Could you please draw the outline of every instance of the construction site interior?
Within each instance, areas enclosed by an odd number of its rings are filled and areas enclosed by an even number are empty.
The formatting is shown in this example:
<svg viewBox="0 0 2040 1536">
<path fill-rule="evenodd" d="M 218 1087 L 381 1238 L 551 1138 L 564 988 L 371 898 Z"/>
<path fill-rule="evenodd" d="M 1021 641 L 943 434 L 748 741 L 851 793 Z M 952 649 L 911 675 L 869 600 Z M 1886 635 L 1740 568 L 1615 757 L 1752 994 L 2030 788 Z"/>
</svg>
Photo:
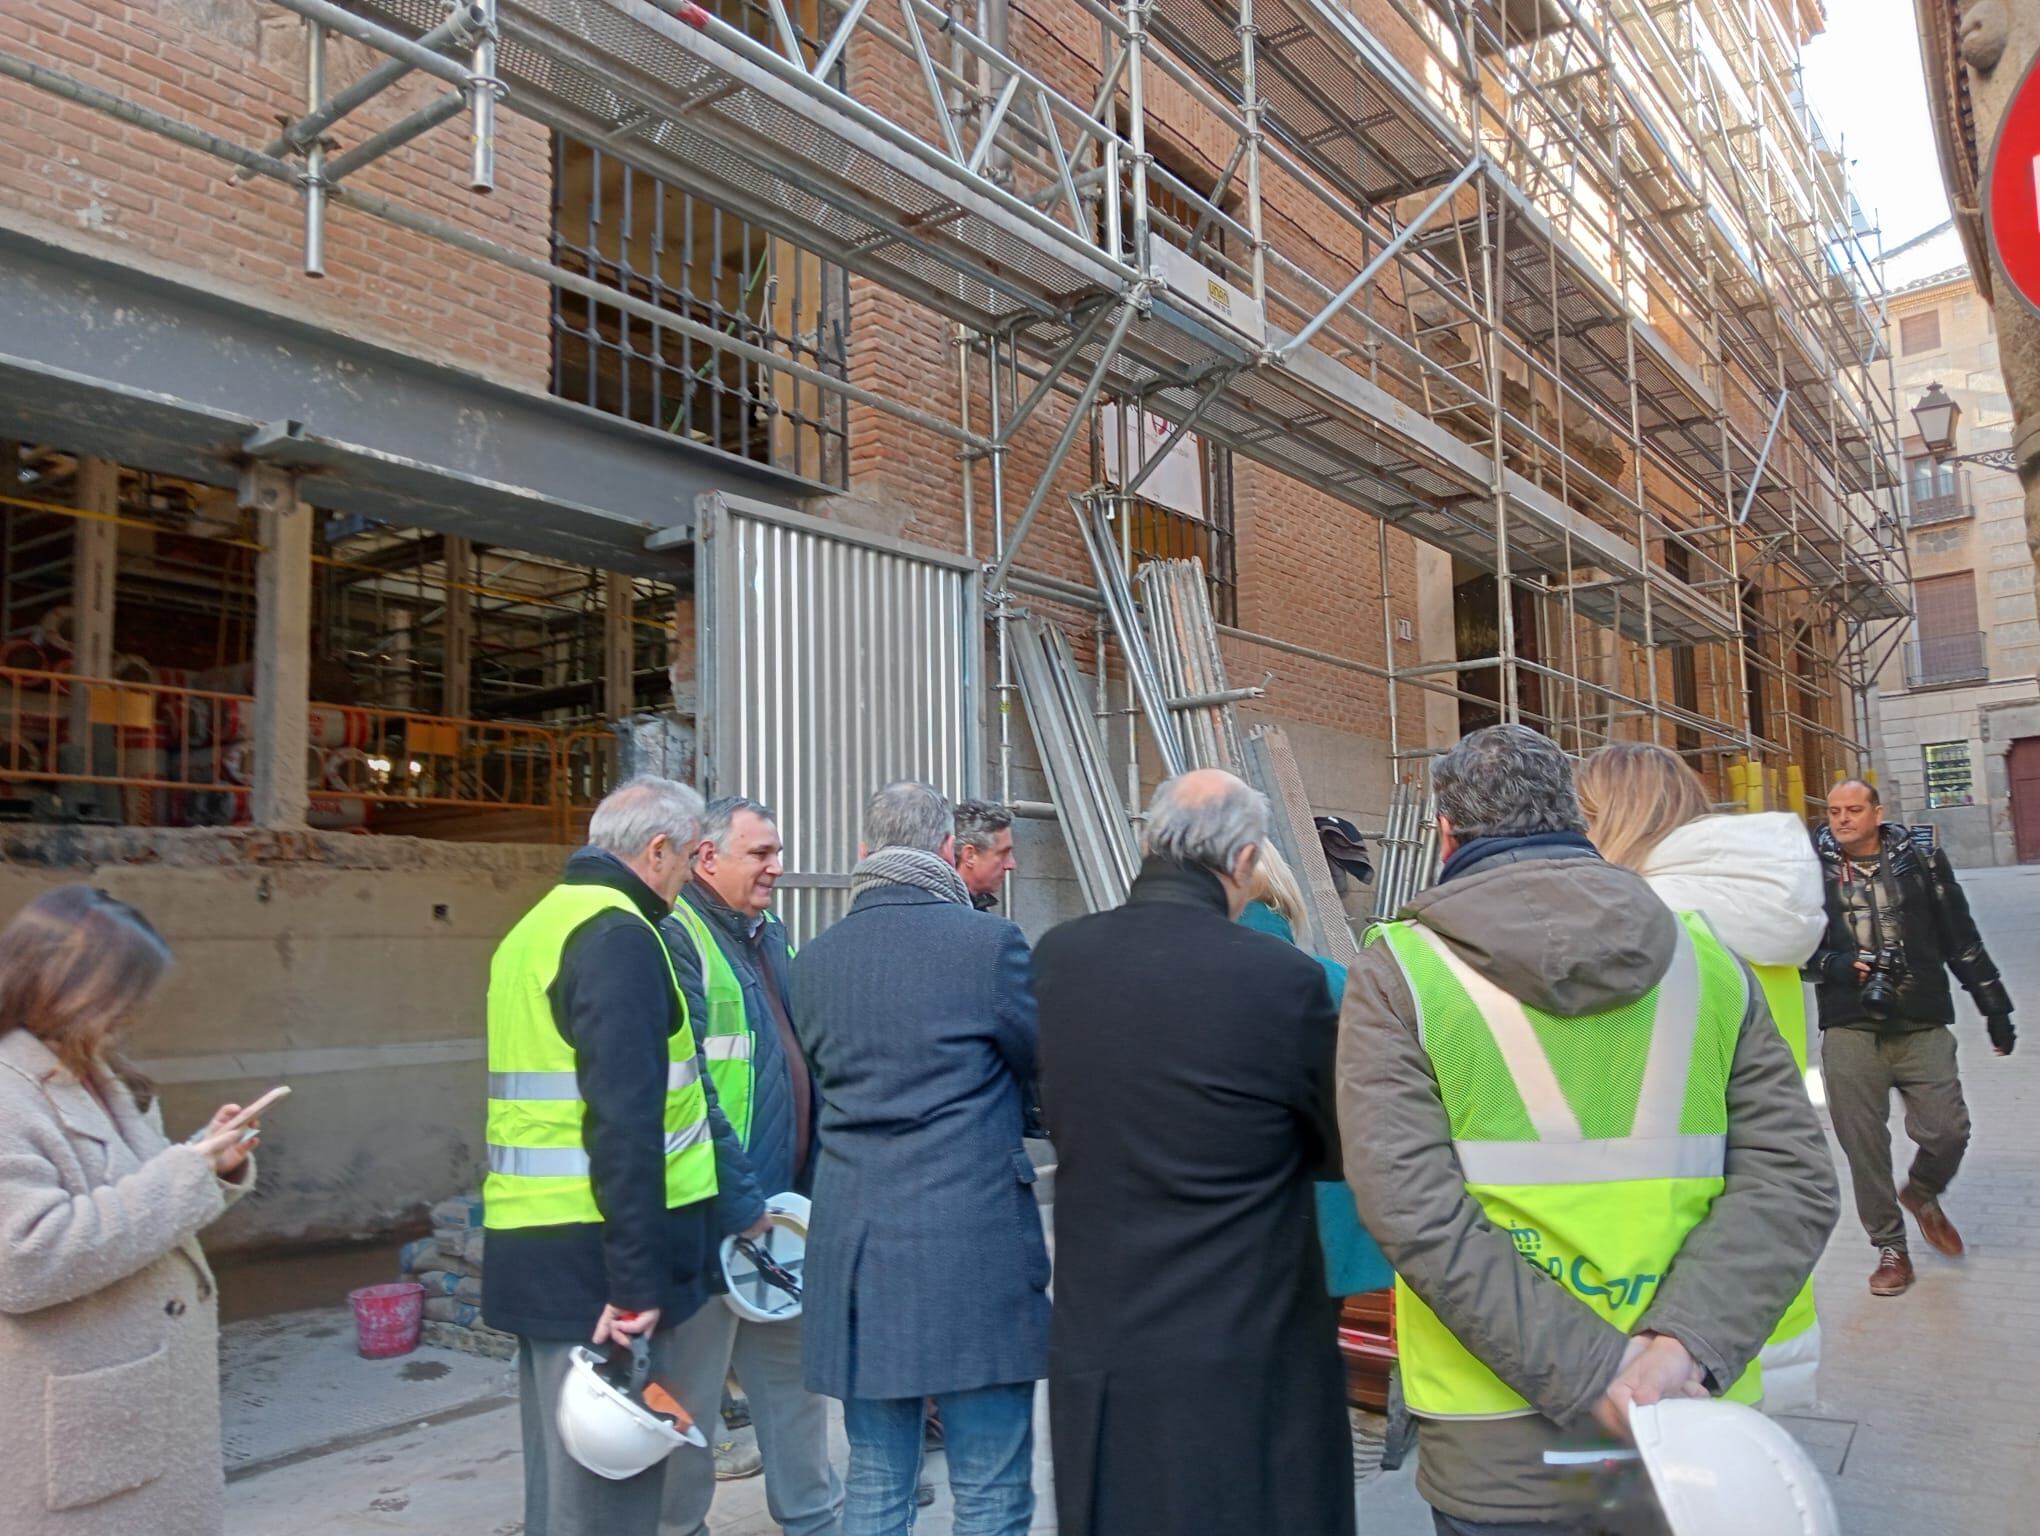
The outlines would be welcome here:
<svg viewBox="0 0 2040 1536">
<path fill-rule="evenodd" d="M 146 1057 L 175 1110 L 288 1075 L 301 1087 L 264 1187 L 220 1232 L 226 1249 L 381 1232 L 474 1177 L 485 959 L 619 774 L 650 767 L 776 805 L 789 843 L 781 909 L 799 938 L 844 910 L 862 798 L 899 775 L 1014 804 L 1025 830 L 1012 914 L 1029 929 L 1124 896 L 1146 790 L 1187 765 L 1231 766 L 1271 793 L 1278 842 L 1310 876 L 1316 944 L 1336 956 L 1353 943 L 1309 827 L 1312 812 L 1347 814 L 1377 841 L 1376 911 L 1428 878 L 1424 759 L 1472 727 L 1519 719 L 1573 749 L 1650 738 L 1681 751 L 1724 803 L 1798 811 L 1868 761 L 1874 679 L 1909 613 L 1900 456 L 1876 236 L 1796 87 L 1798 48 L 1823 25 L 1821 0 L 689 0 L 685 0 L 39 0 L 0 47 L 0 848 L 0 911 L 53 881 L 93 877 L 157 915 L 185 962 Z"/>
</svg>

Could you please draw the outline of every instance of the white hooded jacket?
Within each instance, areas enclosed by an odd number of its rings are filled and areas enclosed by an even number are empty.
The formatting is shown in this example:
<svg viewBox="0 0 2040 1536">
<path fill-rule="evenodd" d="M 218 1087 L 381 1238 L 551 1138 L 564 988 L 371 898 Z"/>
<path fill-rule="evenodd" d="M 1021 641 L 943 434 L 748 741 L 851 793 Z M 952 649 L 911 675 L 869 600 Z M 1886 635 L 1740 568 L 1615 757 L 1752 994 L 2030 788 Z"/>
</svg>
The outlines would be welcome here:
<svg viewBox="0 0 2040 1536">
<path fill-rule="evenodd" d="M 1647 856 L 1639 873 L 1673 911 L 1697 911 L 1707 918 L 1724 944 L 1750 964 L 1799 967 L 1809 958 L 1821 940 L 1826 925 L 1822 868 L 1805 828 L 1796 817 L 1783 812 L 1705 816 L 1670 832 Z"/>
<path fill-rule="evenodd" d="M 1801 967 L 1819 944 L 1826 928 L 1823 869 L 1803 823 L 1788 813 L 1706 815 L 1675 830 L 1650 851 L 1640 873 L 1671 910 L 1701 912 L 1731 951 L 1753 965 Z M 1767 1343 L 1761 1354 L 1764 1409 L 1774 1413 L 1802 1411 L 1816 1404 L 1821 1334 L 1818 1321 L 1794 1338 Z M 1824 1099 L 1817 1068 L 1807 1072 L 1809 1094 L 1817 1104 Z"/>
</svg>

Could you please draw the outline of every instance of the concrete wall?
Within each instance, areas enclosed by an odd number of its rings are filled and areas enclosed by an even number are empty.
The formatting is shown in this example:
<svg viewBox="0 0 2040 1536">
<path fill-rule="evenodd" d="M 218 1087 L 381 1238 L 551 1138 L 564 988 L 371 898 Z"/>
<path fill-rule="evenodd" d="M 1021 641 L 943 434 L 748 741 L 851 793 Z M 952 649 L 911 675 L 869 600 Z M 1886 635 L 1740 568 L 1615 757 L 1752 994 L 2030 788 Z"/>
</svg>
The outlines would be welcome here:
<svg viewBox="0 0 2040 1536">
<path fill-rule="evenodd" d="M 178 961 L 162 995 L 125 1044 L 129 1054 L 159 1083 L 171 1135 L 187 1135 L 223 1101 L 247 1102 L 269 1086 L 287 1082 L 295 1092 L 267 1119 L 258 1190 L 205 1236 L 208 1248 L 219 1252 L 385 1232 L 440 1197 L 478 1186 L 483 1112 L 484 1015 L 488 959 L 496 943 L 558 873 L 559 849 L 438 844 L 399 838 L 221 832 L 12 828 L 0 833 L 0 922 L 42 889 L 87 880 L 142 909 L 170 940 Z"/>
</svg>

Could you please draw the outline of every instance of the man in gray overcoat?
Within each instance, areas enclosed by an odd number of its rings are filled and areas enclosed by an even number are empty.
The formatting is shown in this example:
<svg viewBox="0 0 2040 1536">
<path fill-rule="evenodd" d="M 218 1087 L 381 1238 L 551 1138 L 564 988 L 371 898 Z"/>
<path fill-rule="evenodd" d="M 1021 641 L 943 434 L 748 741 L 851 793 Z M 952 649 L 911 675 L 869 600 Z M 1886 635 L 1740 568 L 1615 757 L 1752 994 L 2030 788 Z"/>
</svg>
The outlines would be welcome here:
<svg viewBox="0 0 2040 1536">
<path fill-rule="evenodd" d="M 792 975 L 796 1028 L 822 1093 L 819 1146 L 804 1291 L 806 1386 L 842 1401 L 850 1452 L 843 1536 L 902 1536 L 911 1526 L 922 1446 L 923 1400 L 934 1397 L 942 1414 L 957 1536 L 1023 1536 L 1030 1526 L 1033 1385 L 1046 1371 L 1049 1261 L 1022 1139 L 1024 1087 L 1035 1071 L 1036 1021 L 1028 946 L 1015 924 L 976 910 L 952 865 L 952 807 L 929 785 L 901 781 L 870 800 L 850 913 L 797 954 Z"/>
</svg>

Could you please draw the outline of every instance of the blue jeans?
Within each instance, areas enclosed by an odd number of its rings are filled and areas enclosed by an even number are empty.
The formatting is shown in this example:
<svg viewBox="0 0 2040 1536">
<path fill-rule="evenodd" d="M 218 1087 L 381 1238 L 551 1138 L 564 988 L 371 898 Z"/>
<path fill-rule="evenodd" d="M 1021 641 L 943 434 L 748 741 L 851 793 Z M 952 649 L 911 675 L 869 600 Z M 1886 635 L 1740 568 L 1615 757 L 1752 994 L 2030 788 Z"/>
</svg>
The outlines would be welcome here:
<svg viewBox="0 0 2040 1536">
<path fill-rule="evenodd" d="M 954 1510 L 953 1536 L 1025 1536 L 1033 1517 L 1034 1495 L 1031 1482 L 1033 1382 L 938 1395 Z M 907 1536 L 913 1529 L 923 1441 L 923 1398 L 903 1399 L 851 1399 L 844 1401 L 844 1425 L 849 1444 L 842 1536 Z"/>
</svg>

